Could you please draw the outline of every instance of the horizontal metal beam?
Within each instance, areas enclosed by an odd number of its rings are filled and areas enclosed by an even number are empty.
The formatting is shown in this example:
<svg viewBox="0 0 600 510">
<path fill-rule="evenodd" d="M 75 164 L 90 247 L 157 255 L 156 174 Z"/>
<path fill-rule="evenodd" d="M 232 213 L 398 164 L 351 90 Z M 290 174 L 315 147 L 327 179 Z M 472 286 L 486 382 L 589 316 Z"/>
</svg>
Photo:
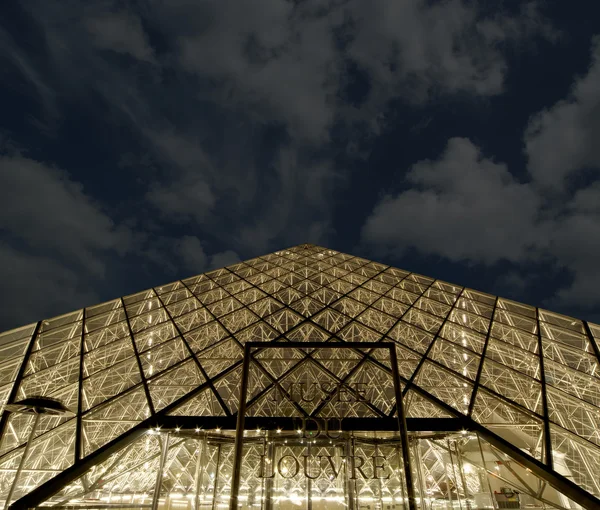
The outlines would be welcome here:
<svg viewBox="0 0 600 510">
<path fill-rule="evenodd" d="M 331 349 L 339 349 L 340 347 L 357 349 L 358 348 L 366 349 L 377 348 L 389 348 L 390 345 L 395 345 L 394 341 L 389 341 L 367 342 L 335 342 L 309 341 L 305 342 L 301 341 L 271 342 L 264 342 L 256 341 L 246 342 L 245 346 L 251 349 L 254 348 L 283 348 L 288 349 L 292 348 Z"/>
<path fill-rule="evenodd" d="M 157 421 L 157 426 L 164 430 L 176 430 L 187 431 L 199 429 L 204 430 L 212 430 L 216 429 L 232 431 L 236 429 L 236 417 L 201 417 L 179 416 L 166 416 Z M 468 429 L 468 421 L 460 418 L 406 418 L 408 432 L 437 431 L 455 432 Z M 375 418 L 363 418 L 349 417 L 342 420 L 342 427 L 344 431 L 397 431 L 398 427 L 397 417 Z M 289 417 L 258 417 L 248 416 L 245 421 L 247 430 L 259 429 L 264 430 L 296 431 L 302 424 L 302 419 Z M 306 429 L 311 430 L 317 428 L 312 419 L 307 419 Z M 340 424 L 339 419 L 331 418 L 329 423 L 336 426 L 336 431 Z"/>
<path fill-rule="evenodd" d="M 118 506 L 115 502 L 115 504 L 100 504 L 90 505 L 86 504 L 84 508 L 87 510 L 96 510 L 113 509 L 117 508 L 121 509 L 128 508 L 151 508 L 151 505 L 147 504 L 123 504 L 119 503 Z M 77 509 L 79 510 L 83 507 L 80 505 L 63 505 L 61 506 L 53 506 L 50 508 L 57 510 L 72 510 Z"/>
</svg>

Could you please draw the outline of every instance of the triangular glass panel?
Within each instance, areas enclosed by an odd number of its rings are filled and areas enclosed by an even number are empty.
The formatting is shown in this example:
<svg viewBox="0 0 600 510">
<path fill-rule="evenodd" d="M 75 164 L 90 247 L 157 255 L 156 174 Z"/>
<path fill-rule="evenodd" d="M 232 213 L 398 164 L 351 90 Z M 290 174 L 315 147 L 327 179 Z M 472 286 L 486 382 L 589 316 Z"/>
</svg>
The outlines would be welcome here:
<svg viewBox="0 0 600 510">
<path fill-rule="evenodd" d="M 425 361 L 416 377 L 415 382 L 420 388 L 428 392 L 450 406 L 462 413 L 467 414 L 473 387 L 471 383 L 429 361 Z"/>
<path fill-rule="evenodd" d="M 303 415 L 294 404 L 279 387 L 273 386 L 258 398 L 247 406 L 247 416 L 276 417 L 301 417 Z"/>
<path fill-rule="evenodd" d="M 326 330 L 335 333 L 347 324 L 350 320 L 350 318 L 330 308 L 324 310 L 312 318 L 312 320 Z"/>
<path fill-rule="evenodd" d="M 433 340 L 433 335 L 425 331 L 421 330 L 403 322 L 399 322 L 387 335 L 396 341 L 413 350 L 421 353 L 425 352 Z"/>
<path fill-rule="evenodd" d="M 84 443 L 84 449 L 87 455 L 116 437 L 127 431 L 149 416 L 150 412 L 144 390 L 140 387 L 85 414 L 82 419 Z"/>
<path fill-rule="evenodd" d="M 141 382 L 141 375 L 139 369 L 137 360 L 134 358 L 130 358 L 83 380 L 83 409 L 87 410 Z"/>
<path fill-rule="evenodd" d="M 166 370 L 175 364 L 189 357 L 190 353 L 185 344 L 180 338 L 176 338 L 147 351 L 139 357 L 146 379 Z"/>
<path fill-rule="evenodd" d="M 302 321 L 304 319 L 300 315 L 287 309 L 279 311 L 265 319 L 270 325 L 281 333 L 285 333 Z"/>
<path fill-rule="evenodd" d="M 539 460 L 542 460 L 542 451 L 543 421 L 538 417 L 489 393 L 483 389 L 479 389 L 473 408 L 472 418 L 478 422 L 485 425 L 489 429 Z"/>
<path fill-rule="evenodd" d="M 277 338 L 280 334 L 271 327 L 266 322 L 258 322 L 241 331 L 237 332 L 235 336 L 238 341 L 243 344 L 249 341 L 257 341 L 268 342 Z"/>
<path fill-rule="evenodd" d="M 190 348 L 195 353 L 200 353 L 205 349 L 216 344 L 228 335 L 227 331 L 216 321 L 213 321 L 183 335 Z"/>
<path fill-rule="evenodd" d="M 280 381 L 281 386 L 291 395 L 291 399 L 300 405 L 307 415 L 311 415 L 321 402 L 320 395 L 320 390 L 322 386 L 329 388 L 337 387 L 337 383 L 336 379 L 328 374 L 313 361 L 310 358 L 300 364 Z"/>
<path fill-rule="evenodd" d="M 243 352 L 240 346 L 233 338 L 229 338 L 222 341 L 216 345 L 201 352 L 199 356 L 199 361 L 209 378 L 211 378 L 217 375 L 233 365 L 243 357 Z"/>
<path fill-rule="evenodd" d="M 247 309 L 243 308 L 221 318 L 221 322 L 223 325 L 229 332 L 234 333 L 238 331 L 243 329 L 259 320 L 259 317 Z"/>
<path fill-rule="evenodd" d="M 416 418 L 449 418 L 454 416 L 445 409 L 428 400 L 412 389 L 409 390 L 404 398 L 404 403 L 405 413 L 407 417 Z"/>
<path fill-rule="evenodd" d="M 318 348 L 311 352 L 311 357 L 321 366 L 325 368 L 338 379 L 343 380 L 358 364 L 364 358 L 364 354 L 351 349 L 327 348 Z"/>
<path fill-rule="evenodd" d="M 240 392 L 241 368 L 240 366 L 225 376 L 218 379 L 214 384 L 216 390 L 220 395 L 231 413 L 236 413 L 239 405 Z"/>
<path fill-rule="evenodd" d="M 151 380 L 148 385 L 155 410 L 158 411 L 162 409 L 179 398 L 187 394 L 195 389 L 203 383 L 205 379 L 193 360 L 189 360 L 178 366 Z"/>
<path fill-rule="evenodd" d="M 290 305 L 293 309 L 305 317 L 310 317 L 322 310 L 325 305 L 318 301 L 309 297 L 305 297 L 294 302 Z"/>
<path fill-rule="evenodd" d="M 174 416 L 221 416 L 226 415 L 211 388 L 206 388 L 197 395 L 186 401 L 167 414 Z"/>
<path fill-rule="evenodd" d="M 343 340 L 349 342 L 373 342 L 380 341 L 383 335 L 359 323 L 352 321 L 336 335 Z"/>
<path fill-rule="evenodd" d="M 289 341 L 301 342 L 324 342 L 331 336 L 326 331 L 308 322 L 306 322 L 285 335 Z"/>
<path fill-rule="evenodd" d="M 257 363 L 259 363 L 276 379 L 280 377 L 294 366 L 305 357 L 302 353 L 295 349 L 267 348 L 255 354 L 255 359 Z"/>
<path fill-rule="evenodd" d="M 274 313 L 281 309 L 284 305 L 280 302 L 270 297 L 267 297 L 260 300 L 249 305 L 249 308 L 260 317 L 265 317 Z"/>
</svg>

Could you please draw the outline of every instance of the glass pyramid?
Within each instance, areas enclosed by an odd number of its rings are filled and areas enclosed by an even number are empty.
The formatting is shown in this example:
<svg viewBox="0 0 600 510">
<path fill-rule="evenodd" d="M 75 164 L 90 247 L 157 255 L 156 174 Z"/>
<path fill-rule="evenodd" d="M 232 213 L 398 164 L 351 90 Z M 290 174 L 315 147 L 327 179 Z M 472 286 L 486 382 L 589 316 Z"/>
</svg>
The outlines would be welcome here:
<svg viewBox="0 0 600 510">
<path fill-rule="evenodd" d="M 350 423 L 382 423 L 398 415 L 390 359 L 371 345 L 380 341 L 394 346 L 408 432 L 416 497 L 413 508 L 509 508 L 511 490 L 520 495 L 521 508 L 600 508 L 600 326 L 314 245 L 301 245 L 0 334 L 0 502 L 15 509 L 42 506 L 97 508 L 228 508 L 233 473 L 235 429 L 247 342 L 294 343 L 287 349 L 258 349 L 248 374 L 246 421 L 277 417 L 290 419 L 343 417 Z M 244 508 L 265 506 L 265 489 L 284 492 L 294 505 L 318 489 L 310 488 L 311 477 L 261 479 L 255 468 L 241 472 Z M 352 489 L 356 502 L 375 500 L 373 508 L 401 508 L 407 501 L 401 469 L 390 472 L 385 484 L 357 480 Z M 311 402 L 301 393 L 312 384 L 345 386 L 365 397 L 356 407 L 332 401 Z M 338 478 L 334 458 L 316 482 L 324 508 L 346 508 L 341 491 L 350 491 Z M 287 431 L 264 425 L 251 435 L 244 454 L 246 459 L 264 460 L 272 438 Z M 348 437 L 356 449 L 386 448 L 385 433 L 363 433 L 357 424 Z M 28 413 L 27 401 L 41 397 L 58 401 L 72 413 Z M 442 430 L 434 423 L 445 423 L 453 430 L 444 437 L 426 432 Z M 342 348 L 347 343 L 368 342 L 368 348 Z M 334 343 L 341 348 L 320 349 L 313 342 Z M 298 342 L 310 342 L 310 348 L 298 348 Z M 300 387 L 300 399 L 289 394 Z M 435 506 L 444 498 L 451 506 Z"/>
</svg>

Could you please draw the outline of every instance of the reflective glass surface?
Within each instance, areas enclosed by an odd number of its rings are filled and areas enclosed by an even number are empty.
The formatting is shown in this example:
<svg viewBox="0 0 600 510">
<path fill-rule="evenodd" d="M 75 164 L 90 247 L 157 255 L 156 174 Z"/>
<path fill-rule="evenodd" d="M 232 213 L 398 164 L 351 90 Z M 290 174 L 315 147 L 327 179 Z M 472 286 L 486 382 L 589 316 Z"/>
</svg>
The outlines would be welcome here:
<svg viewBox="0 0 600 510">
<path fill-rule="evenodd" d="M 248 377 L 246 419 L 343 419 L 338 437 L 306 437 L 287 422 L 263 422 L 258 431 L 248 429 L 244 438 L 238 503 L 245 508 L 403 508 L 407 503 L 406 476 L 401 474 L 400 429 L 388 426 L 397 414 L 392 375 L 397 366 L 409 432 L 416 505 L 423 508 L 511 508 L 517 499 L 520 508 L 577 508 L 577 495 L 600 498 L 600 326 L 314 245 L 301 245 L 0 334 L 0 503 L 36 505 L 102 507 L 226 508 L 230 502 L 237 413 L 239 409 L 244 349 L 247 342 L 331 342 L 384 342 L 395 346 L 396 366 L 376 349 L 267 349 L 255 351 Z M 57 399 L 72 412 L 61 416 L 3 409 L 33 397 Z M 460 419 L 466 431 L 446 430 L 414 420 Z M 364 458 L 356 476 L 352 458 Z"/>
</svg>

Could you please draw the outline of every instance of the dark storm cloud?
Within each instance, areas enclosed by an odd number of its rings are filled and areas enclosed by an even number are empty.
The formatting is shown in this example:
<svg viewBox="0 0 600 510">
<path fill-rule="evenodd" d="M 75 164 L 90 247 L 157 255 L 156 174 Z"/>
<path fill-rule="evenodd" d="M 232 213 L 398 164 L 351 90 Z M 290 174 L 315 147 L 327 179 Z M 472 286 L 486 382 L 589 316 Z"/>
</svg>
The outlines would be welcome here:
<svg viewBox="0 0 600 510">
<path fill-rule="evenodd" d="M 378 137 L 390 127 L 390 106 L 396 101 L 420 109 L 444 97 L 492 98 L 504 94 L 509 71 L 508 51 L 526 52 L 534 40 L 556 40 L 557 32 L 532 1 L 513 12 L 489 13 L 466 1 L 433 2 L 421 0 L 407 2 L 342 0 L 293 2 L 284 0 L 199 2 L 99 2 L 26 2 L 19 13 L 41 36 L 38 52 L 25 44 L 28 34 L 0 27 L 0 57 L 11 64 L 13 83 L 28 83 L 29 96 L 44 107 L 32 114 L 27 127 L 2 126 L 22 152 L 3 156 L 2 183 L 29 206 L 3 215 L 4 232 L 2 278 L 11 280 L 17 272 L 30 283 L 17 297 L 27 310 L 17 321 L 28 320 L 124 293 L 122 277 L 135 263 L 140 288 L 229 263 L 288 245 L 307 241 L 328 245 L 344 227 L 335 211 L 340 198 L 353 202 L 363 191 L 354 185 L 354 160 L 367 159 Z M 455 220 L 487 236 L 485 245 L 473 250 L 470 235 L 448 226 L 458 236 L 445 251 L 434 246 L 434 236 L 414 230 L 411 247 L 443 254 L 453 260 L 475 260 L 490 264 L 504 257 L 518 264 L 549 248 L 545 229 L 559 227 L 540 213 L 542 199 L 535 185 L 518 181 L 499 155 L 483 153 L 476 143 L 456 133 L 448 137 L 447 149 L 440 160 L 415 163 L 409 173 L 411 192 L 390 192 L 375 208 L 362 231 L 374 257 L 402 244 L 395 230 L 397 212 L 414 215 L 424 199 L 429 207 L 416 223 L 434 229 L 433 215 L 450 206 Z M 536 145 L 551 135 L 552 117 L 575 115 L 587 130 L 584 112 L 594 93 L 580 86 L 569 101 L 579 113 L 566 113 L 557 105 L 533 121 L 527 140 L 532 175 L 536 175 Z M 569 218 L 590 217 L 594 199 L 592 187 L 573 200 Z M 54 294 L 59 287 L 65 290 L 54 308 L 38 296 Z M 430 129 L 436 114 L 429 111 L 414 132 Z M 35 171 L 37 184 L 29 188 L 17 177 Z M 115 294 L 91 293 L 101 278 Z M 490 202 L 472 195 L 482 189 L 495 198 Z M 492 216 L 497 234 L 486 234 Z M 517 200 L 520 208 L 506 207 L 505 202 Z M 588 149 L 583 161 L 595 161 Z M 519 223 L 517 230 L 507 227 L 510 221 Z M 358 233 L 361 221 L 351 228 Z M 351 240 L 343 242 L 351 252 Z"/>
</svg>

